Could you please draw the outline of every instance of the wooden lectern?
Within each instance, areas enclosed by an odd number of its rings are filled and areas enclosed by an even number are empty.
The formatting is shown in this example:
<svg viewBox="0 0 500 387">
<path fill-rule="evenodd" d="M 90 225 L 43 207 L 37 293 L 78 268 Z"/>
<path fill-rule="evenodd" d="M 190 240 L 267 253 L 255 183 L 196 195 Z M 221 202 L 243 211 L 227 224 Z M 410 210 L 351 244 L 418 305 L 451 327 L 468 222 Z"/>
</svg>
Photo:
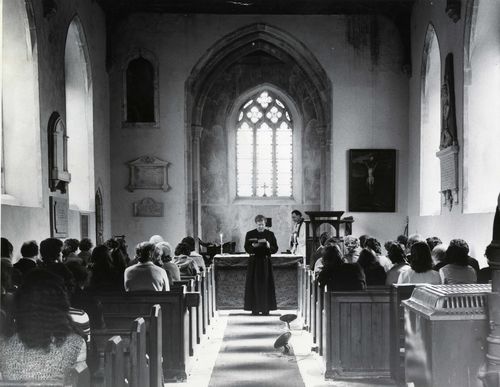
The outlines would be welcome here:
<svg viewBox="0 0 500 387">
<path fill-rule="evenodd" d="M 320 245 L 318 231 L 321 225 L 326 224 L 330 224 L 336 231 L 334 238 L 338 240 L 342 245 L 344 236 L 352 235 L 352 224 L 355 220 L 351 217 L 347 217 L 342 219 L 341 218 L 345 211 L 306 211 L 305 213 L 309 216 L 309 220 L 305 220 L 306 226 L 306 264 L 309 264 L 310 258 Z"/>
</svg>

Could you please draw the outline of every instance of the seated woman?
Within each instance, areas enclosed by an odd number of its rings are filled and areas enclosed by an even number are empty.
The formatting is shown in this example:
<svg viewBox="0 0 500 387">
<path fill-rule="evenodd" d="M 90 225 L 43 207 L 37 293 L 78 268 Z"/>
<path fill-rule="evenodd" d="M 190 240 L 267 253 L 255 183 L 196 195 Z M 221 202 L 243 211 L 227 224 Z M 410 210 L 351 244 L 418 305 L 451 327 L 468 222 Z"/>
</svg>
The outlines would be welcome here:
<svg viewBox="0 0 500 387">
<path fill-rule="evenodd" d="M 397 284 L 410 283 L 418 283 L 441 284 L 441 279 L 438 273 L 432 269 L 433 263 L 430 250 L 427 243 L 424 241 L 415 242 L 411 247 L 411 269 L 401 272 Z"/>
<path fill-rule="evenodd" d="M 323 267 L 318 276 L 318 281 L 321 287 L 327 286 L 329 291 L 341 291 L 362 290 L 366 289 L 366 282 L 365 275 L 358 263 L 347 263 L 343 262 L 341 252 L 337 246 L 328 246 L 324 248 L 323 261 Z"/>
<path fill-rule="evenodd" d="M 386 279 L 386 273 L 383 266 L 378 262 L 377 258 L 374 253 L 369 250 L 365 248 L 361 252 L 359 258 L 357 262 L 362 268 L 364 272 L 366 278 L 366 282 L 367 286 L 380 286 L 385 285 Z"/>
<path fill-rule="evenodd" d="M 398 243 L 394 242 L 390 246 L 388 250 L 388 257 L 391 261 L 393 265 L 391 269 L 387 273 L 386 281 L 386 285 L 391 285 L 397 283 L 400 273 L 407 270 L 411 268 L 408 264 L 406 260 L 406 254 L 403 246 Z"/>
<path fill-rule="evenodd" d="M 15 330 L 11 337 L 0 338 L 0 372 L 4 380 L 45 380 L 52 379 L 63 380 L 69 370 L 79 362 L 84 362 L 86 358 L 86 342 L 73 325 L 69 313 L 70 306 L 63 281 L 54 274 L 42 269 L 34 269 L 27 274 L 23 284 L 18 290 L 15 297 L 15 308 L 14 315 L 16 322 Z"/>
<path fill-rule="evenodd" d="M 170 287 L 172 287 L 174 281 L 180 281 L 180 271 L 177 265 L 172 262 L 171 251 L 171 245 L 167 242 L 160 242 L 155 245 L 155 256 L 158 261 L 161 262 L 161 267 L 166 271 L 169 281 Z"/>
<path fill-rule="evenodd" d="M 116 291 L 123 290 L 123 274 L 119 268 L 119 270 L 115 270 L 110 254 L 110 250 L 104 245 L 99 245 L 92 252 L 89 267 L 90 277 L 88 285 L 88 290 L 99 292 L 100 291 Z"/>
<path fill-rule="evenodd" d="M 176 246 L 175 253 L 174 262 L 178 267 L 180 271 L 181 275 L 188 276 L 193 276 L 199 273 L 200 270 L 194 260 L 189 256 L 191 252 L 190 247 L 186 244 L 181 242 Z"/>
<path fill-rule="evenodd" d="M 458 245 L 450 245 L 446 251 L 446 260 L 447 264 L 438 271 L 443 284 L 458 284 L 477 283 L 477 277 L 476 272 L 473 267 L 469 266 L 468 257 L 468 250 L 462 246 Z"/>
</svg>

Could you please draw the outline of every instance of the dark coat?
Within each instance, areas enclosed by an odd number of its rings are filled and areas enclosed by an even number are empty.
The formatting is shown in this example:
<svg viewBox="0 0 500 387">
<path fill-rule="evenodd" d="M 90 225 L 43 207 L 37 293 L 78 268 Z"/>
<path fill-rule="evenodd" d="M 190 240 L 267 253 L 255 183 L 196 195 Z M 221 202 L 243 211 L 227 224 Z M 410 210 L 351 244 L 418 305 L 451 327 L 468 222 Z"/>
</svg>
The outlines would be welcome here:
<svg viewBox="0 0 500 387">
<path fill-rule="evenodd" d="M 267 230 L 259 232 L 255 229 L 246 233 L 245 244 L 245 251 L 250 254 L 247 270 L 245 289 L 244 310 L 250 310 L 256 313 L 260 312 L 267 313 L 271 310 L 277 310 L 274 280 L 271 260 L 270 255 L 277 252 L 278 248 L 275 236 L 271 231 Z M 254 240 L 265 239 L 269 242 L 270 247 L 264 246 L 258 246 L 254 248 L 252 244 Z"/>
</svg>

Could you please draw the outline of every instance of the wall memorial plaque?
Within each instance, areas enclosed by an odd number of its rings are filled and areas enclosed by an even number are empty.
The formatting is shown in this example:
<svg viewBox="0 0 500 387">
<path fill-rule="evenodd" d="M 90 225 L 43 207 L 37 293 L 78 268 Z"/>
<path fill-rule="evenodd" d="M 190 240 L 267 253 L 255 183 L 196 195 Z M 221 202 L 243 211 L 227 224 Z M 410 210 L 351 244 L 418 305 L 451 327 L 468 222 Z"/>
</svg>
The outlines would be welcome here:
<svg viewBox="0 0 500 387">
<path fill-rule="evenodd" d="M 127 163 L 129 167 L 129 184 L 126 188 L 132 192 L 138 189 L 147 189 L 168 191 L 169 190 L 167 169 L 170 163 L 153 156 L 143 156 Z"/>
<path fill-rule="evenodd" d="M 436 155 L 440 160 L 441 174 L 441 183 L 442 203 L 451 210 L 454 204 L 458 204 L 458 154 L 459 150 L 458 146 L 454 145 L 443 149 L 437 152 Z"/>
<path fill-rule="evenodd" d="M 51 233 L 51 237 L 56 238 L 64 238 L 68 236 L 68 199 L 50 196 L 50 213 Z"/>
<path fill-rule="evenodd" d="M 164 204 L 161 202 L 157 202 L 152 198 L 148 197 L 133 203 L 133 215 L 136 217 L 163 217 L 164 213 Z"/>
</svg>

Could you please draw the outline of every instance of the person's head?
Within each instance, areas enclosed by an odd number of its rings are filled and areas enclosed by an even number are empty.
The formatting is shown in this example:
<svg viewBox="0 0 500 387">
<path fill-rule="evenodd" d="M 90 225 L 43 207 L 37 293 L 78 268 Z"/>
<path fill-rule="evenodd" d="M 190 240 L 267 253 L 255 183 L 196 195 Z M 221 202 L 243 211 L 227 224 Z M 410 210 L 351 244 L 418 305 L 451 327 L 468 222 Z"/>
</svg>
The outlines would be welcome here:
<svg viewBox="0 0 500 387">
<path fill-rule="evenodd" d="M 0 277 L 1 282 L 0 283 L 2 291 L 2 293 L 5 291 L 9 291 L 13 290 L 12 278 L 12 274 L 13 266 L 11 261 L 10 258 L 1 258 Z"/>
<path fill-rule="evenodd" d="M 13 246 L 9 240 L 7 238 L 1 237 L 1 257 L 4 258 L 12 258 L 13 250 Z"/>
<path fill-rule="evenodd" d="M 387 253 L 388 254 L 390 247 L 395 243 L 397 242 L 391 241 L 387 241 L 384 243 L 384 247 Z"/>
<path fill-rule="evenodd" d="M 38 348 L 48 350 L 50 345 L 54 342 L 58 347 L 63 343 L 68 335 L 75 332 L 69 314 L 70 305 L 68 296 L 62 279 L 53 273 L 42 269 L 34 269 L 27 273 L 24 281 L 16 293 L 15 298 L 14 316 L 16 323 L 16 331 L 20 339 L 27 348 Z"/>
<path fill-rule="evenodd" d="M 403 245 L 404 248 L 406 248 L 408 240 L 408 238 L 404 235 L 399 235 L 396 240 L 399 244 Z"/>
<path fill-rule="evenodd" d="M 74 277 L 72 273 L 65 264 L 58 262 L 52 264 L 47 266 L 46 270 L 47 270 L 61 278 L 68 294 L 70 297 L 76 289 L 76 282 Z"/>
<path fill-rule="evenodd" d="M 411 249 L 411 267 L 415 272 L 420 273 L 426 272 L 432 269 L 432 264 L 433 264 L 429 247 L 425 241 L 419 241 L 412 244 Z"/>
<path fill-rule="evenodd" d="M 359 240 L 355 237 L 351 235 L 344 237 L 344 243 L 347 250 L 347 251 L 351 252 L 355 250 L 359 247 Z"/>
<path fill-rule="evenodd" d="M 419 234 L 414 234 L 410 235 L 406 244 L 407 252 L 409 252 L 411 255 L 411 248 L 414 243 L 419 242 L 425 242 L 425 239 Z"/>
<path fill-rule="evenodd" d="M 93 265 L 100 267 L 105 267 L 110 268 L 112 264 L 112 261 L 109 248 L 105 245 L 99 245 L 93 249 L 90 260 Z"/>
<path fill-rule="evenodd" d="M 156 245 L 157 243 L 164 242 L 164 240 L 162 236 L 158 235 L 154 235 L 150 237 L 149 242 L 154 244 Z"/>
<path fill-rule="evenodd" d="M 388 251 L 388 257 L 391 261 L 394 264 L 398 264 L 405 263 L 406 261 L 406 255 L 405 250 L 402 245 L 396 242 L 393 242 L 389 248 Z"/>
<path fill-rule="evenodd" d="M 434 264 L 437 264 L 446 260 L 446 252 L 447 248 L 448 247 L 443 244 L 439 244 L 432 249 L 431 254 Z"/>
<path fill-rule="evenodd" d="M 463 266 L 468 266 L 468 255 L 469 249 L 467 244 L 462 240 L 452 240 L 446 251 L 446 258 L 447 262 L 451 264 L 455 264 Z"/>
<path fill-rule="evenodd" d="M 78 240 L 73 238 L 69 238 L 64 241 L 63 247 L 62 249 L 63 255 L 67 256 L 67 255 L 71 253 L 75 253 L 78 249 L 79 245 L 79 241 Z"/>
<path fill-rule="evenodd" d="M 266 217 L 265 217 L 262 215 L 257 215 L 255 218 L 256 227 L 259 232 L 263 232 L 265 230 L 266 224 Z"/>
<path fill-rule="evenodd" d="M 120 244 L 119 243 L 116 239 L 112 238 L 110 239 L 108 239 L 105 243 L 106 247 L 111 250 L 119 248 Z"/>
<path fill-rule="evenodd" d="M 322 232 L 319 238 L 319 241 L 321 246 L 324 246 L 326 242 L 330 237 L 330 233 L 326 232 Z"/>
<path fill-rule="evenodd" d="M 91 250 L 93 246 L 93 245 L 92 241 L 88 238 L 84 238 L 80 241 L 79 246 L 80 250 L 83 252 L 87 252 Z"/>
<path fill-rule="evenodd" d="M 363 248 L 365 248 L 365 244 L 367 239 L 371 237 L 370 236 L 366 234 L 359 236 L 360 247 Z"/>
<path fill-rule="evenodd" d="M 428 244 L 430 250 L 432 251 L 436 246 L 442 244 L 442 242 L 439 237 L 433 236 L 435 237 L 430 237 L 426 239 L 426 243 Z"/>
<path fill-rule="evenodd" d="M 184 255 L 189 256 L 192 250 L 190 250 L 190 248 L 187 244 L 180 242 L 176 247 L 174 254 L 177 256 L 179 256 Z"/>
<path fill-rule="evenodd" d="M 295 223 L 299 223 L 302 219 L 302 213 L 298 210 L 293 210 L 291 214 L 293 222 Z"/>
<path fill-rule="evenodd" d="M 156 246 L 152 243 L 148 242 L 145 242 L 141 247 L 138 258 L 139 262 L 143 263 L 148 262 L 153 260 L 154 251 Z"/>
<path fill-rule="evenodd" d="M 323 266 L 329 268 L 336 267 L 340 266 L 343 262 L 342 255 L 339 248 L 336 246 L 326 246 L 323 250 L 322 259 L 323 257 Z"/>
<path fill-rule="evenodd" d="M 371 250 L 377 254 L 382 254 L 381 244 L 380 243 L 376 238 L 371 237 L 367 239 L 365 243 L 365 248 L 367 248 Z"/>
<path fill-rule="evenodd" d="M 368 249 L 364 248 L 361 252 L 358 259 L 357 263 L 364 269 L 377 263 L 377 261 L 376 257 L 374 253 Z"/>
<path fill-rule="evenodd" d="M 81 263 L 74 261 L 72 261 L 65 264 L 66 268 L 70 271 L 73 276 L 76 286 L 82 289 L 86 286 L 88 278 L 88 272 L 85 267 L 80 264 Z"/>
<path fill-rule="evenodd" d="M 35 240 L 30 240 L 32 241 L 28 241 L 24 242 L 20 250 L 22 257 L 28 258 L 32 258 L 37 256 L 39 251 L 38 246 Z"/>
<path fill-rule="evenodd" d="M 195 249 L 195 241 L 193 237 L 189 236 L 188 236 L 184 238 L 183 238 L 181 242 L 186 244 L 190 247 L 191 251 L 194 251 Z"/>
<path fill-rule="evenodd" d="M 172 260 L 172 249 L 169 243 L 167 242 L 160 242 L 155 245 L 155 256 L 160 260 L 163 262 L 168 262 Z"/>
<path fill-rule="evenodd" d="M 461 239 L 452 239 L 449 244 L 449 246 L 458 246 L 467 251 L 467 254 L 469 254 L 469 246 L 467 242 L 465 240 Z"/>
<path fill-rule="evenodd" d="M 49 263 L 61 260 L 60 259 L 61 251 L 63 244 L 61 240 L 54 238 L 47 238 L 40 243 L 40 255 L 42 259 L 45 263 Z"/>
</svg>

